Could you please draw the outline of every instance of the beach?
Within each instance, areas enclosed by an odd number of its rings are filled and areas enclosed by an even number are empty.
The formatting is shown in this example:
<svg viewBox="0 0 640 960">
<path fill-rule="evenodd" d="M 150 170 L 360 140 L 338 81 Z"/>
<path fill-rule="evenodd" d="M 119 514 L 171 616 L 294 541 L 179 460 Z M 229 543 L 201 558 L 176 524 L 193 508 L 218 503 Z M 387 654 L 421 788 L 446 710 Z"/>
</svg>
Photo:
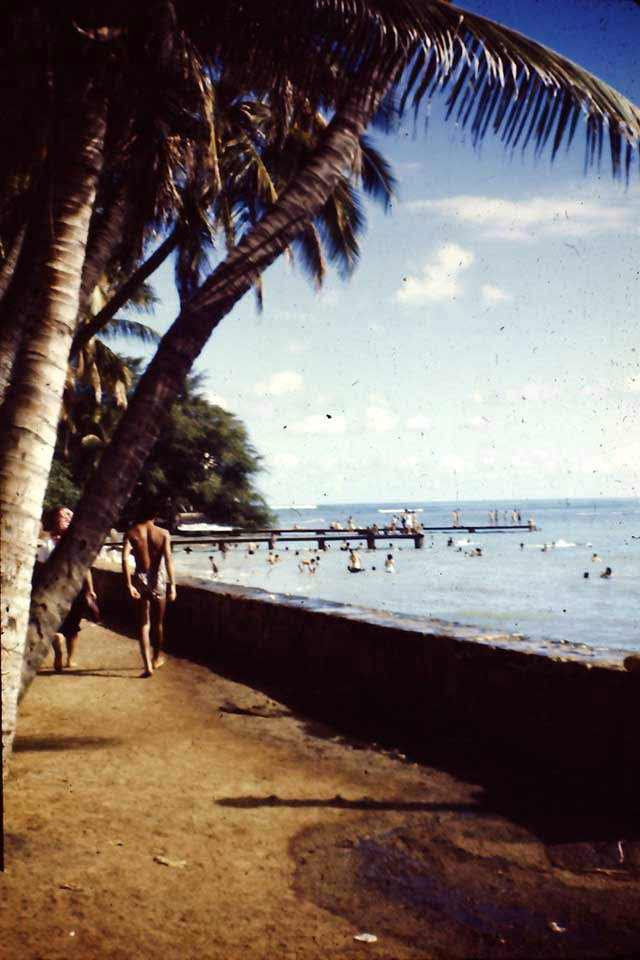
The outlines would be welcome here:
<svg viewBox="0 0 640 960">
<path fill-rule="evenodd" d="M 357 741 L 291 708 L 285 699 L 173 656 L 150 680 L 141 680 L 139 654 L 133 635 L 86 623 L 79 637 L 78 668 L 56 676 L 48 663 L 23 704 L 11 777 L 5 788 L 6 871 L 1 878 L 0 954 L 4 960 L 83 958 L 217 958 L 358 958 L 631 956 L 640 944 L 638 913 L 640 845 L 611 810 L 603 821 L 561 816 L 553 804 L 538 808 L 535 822 L 478 783 L 369 742 Z M 378 937 L 374 943 L 353 940 L 364 932 Z"/>
</svg>

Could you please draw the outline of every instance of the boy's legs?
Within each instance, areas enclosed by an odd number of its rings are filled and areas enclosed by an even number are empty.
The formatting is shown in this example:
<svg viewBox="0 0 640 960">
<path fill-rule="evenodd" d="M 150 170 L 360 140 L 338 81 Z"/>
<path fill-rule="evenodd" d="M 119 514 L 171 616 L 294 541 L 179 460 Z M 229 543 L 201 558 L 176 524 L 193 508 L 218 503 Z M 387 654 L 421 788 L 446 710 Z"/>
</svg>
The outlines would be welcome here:
<svg viewBox="0 0 640 960">
<path fill-rule="evenodd" d="M 70 636 L 66 637 L 67 658 L 66 665 L 68 668 L 72 668 L 76 666 L 74 659 L 75 648 L 76 648 L 77 633 L 75 633 Z"/>
<path fill-rule="evenodd" d="M 166 596 L 160 599 L 154 598 L 151 605 L 151 641 L 153 652 L 153 659 L 152 664 L 154 669 L 158 669 L 166 662 L 163 653 L 163 622 L 166 604 Z"/>
<path fill-rule="evenodd" d="M 150 635 L 150 601 L 142 597 L 138 602 L 139 611 L 139 644 L 144 666 L 144 671 L 141 677 L 151 677 L 153 669 L 151 659 L 149 639 Z"/>
</svg>

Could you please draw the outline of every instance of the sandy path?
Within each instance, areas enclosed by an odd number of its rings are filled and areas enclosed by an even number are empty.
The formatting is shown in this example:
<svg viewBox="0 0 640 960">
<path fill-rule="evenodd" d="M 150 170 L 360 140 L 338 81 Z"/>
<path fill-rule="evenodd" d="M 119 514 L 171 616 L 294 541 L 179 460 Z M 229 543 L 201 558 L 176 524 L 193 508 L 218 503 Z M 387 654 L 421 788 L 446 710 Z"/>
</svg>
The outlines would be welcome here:
<svg viewBox="0 0 640 960">
<path fill-rule="evenodd" d="M 303 829 L 322 823 L 350 826 L 358 821 L 358 811 L 322 806 L 338 793 L 355 802 L 365 794 L 386 800 L 424 797 L 426 786 L 422 773 L 392 759 L 306 734 L 303 722 L 263 695 L 189 663 L 173 659 L 149 681 L 137 679 L 140 667 L 136 643 L 101 627 L 85 626 L 79 640 L 79 669 L 61 676 L 46 672 L 37 679 L 23 707 L 11 780 L 6 789 L 7 871 L 2 880 L 1 956 L 7 960 L 31 957 L 165 957 L 331 957 L 373 954 L 352 940 L 359 928 L 296 895 L 290 843 Z M 263 806 L 259 801 L 272 795 L 288 800 L 309 802 L 309 806 Z M 187 865 L 170 868 L 153 861 L 156 854 Z M 221 806 L 220 801 L 245 801 L 256 797 L 256 806 Z M 394 944 L 394 956 L 425 956 Z M 254 708 L 267 716 L 253 716 L 233 711 Z"/>
<path fill-rule="evenodd" d="M 620 929 L 623 898 L 639 905 L 636 879 L 570 873 L 551 864 L 547 850 L 534 835 L 481 809 L 478 788 L 393 755 L 351 744 L 328 729 L 305 720 L 262 693 L 219 676 L 204 667 L 171 658 L 151 680 L 142 680 L 136 642 L 99 626 L 85 625 L 79 640 L 79 669 L 60 676 L 46 670 L 35 682 L 23 707 L 11 779 L 6 788 L 7 871 L 0 879 L 0 955 L 4 960 L 127 959 L 289 958 L 333 960 L 366 957 L 571 956 L 569 934 L 556 933 L 548 924 L 584 913 L 584 896 L 597 905 L 612 892 L 606 923 Z M 524 930 L 511 906 L 515 892 L 530 905 Z M 358 943 L 352 937 L 365 930 L 378 935 L 377 943 Z M 624 913 L 625 948 L 635 935 Z M 528 935 L 542 952 L 522 952 Z M 485 902 L 499 905 L 495 917 Z"/>
</svg>

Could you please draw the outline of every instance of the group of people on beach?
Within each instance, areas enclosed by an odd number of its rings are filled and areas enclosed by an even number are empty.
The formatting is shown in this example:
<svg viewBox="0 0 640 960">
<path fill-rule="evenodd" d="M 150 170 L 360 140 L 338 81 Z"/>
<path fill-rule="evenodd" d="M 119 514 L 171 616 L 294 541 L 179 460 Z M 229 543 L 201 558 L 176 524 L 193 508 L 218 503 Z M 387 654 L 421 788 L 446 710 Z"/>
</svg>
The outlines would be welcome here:
<svg viewBox="0 0 640 960">
<path fill-rule="evenodd" d="M 156 508 L 152 501 L 148 500 L 141 504 L 134 521 L 124 535 L 122 549 L 122 568 L 129 597 L 135 601 L 138 621 L 138 639 L 144 668 L 141 677 L 148 678 L 164 664 L 164 618 L 166 603 L 176 600 L 176 584 L 169 532 L 155 524 Z M 65 620 L 52 640 L 55 672 L 61 672 L 65 666 L 72 669 L 76 666 L 74 658 L 77 638 L 82 619 L 99 620 L 100 614 L 91 574 L 89 570 Z M 40 566 L 46 561 L 70 525 L 74 514 L 70 509 L 63 507 L 57 510 L 41 532 L 41 542 L 36 559 L 36 576 Z M 62 646 L 66 644 L 66 661 Z"/>
</svg>

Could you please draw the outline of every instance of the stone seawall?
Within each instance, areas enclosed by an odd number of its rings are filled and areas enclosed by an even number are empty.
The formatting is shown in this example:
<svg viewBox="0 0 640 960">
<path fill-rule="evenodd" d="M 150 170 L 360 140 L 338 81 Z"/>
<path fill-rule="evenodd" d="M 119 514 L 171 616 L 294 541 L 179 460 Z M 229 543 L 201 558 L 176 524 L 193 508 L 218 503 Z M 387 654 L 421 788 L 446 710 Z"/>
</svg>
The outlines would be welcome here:
<svg viewBox="0 0 640 960">
<path fill-rule="evenodd" d="M 610 777 L 615 776 L 615 790 L 622 790 L 635 753 L 640 717 L 640 678 L 616 666 L 593 665 L 492 645 L 492 638 L 472 628 L 269 594 L 259 590 L 185 579 L 180 581 L 177 601 L 167 606 L 166 643 L 168 651 L 233 673 L 239 677 L 287 690 L 291 701 L 330 721 L 408 746 L 432 760 L 462 759 L 468 769 L 493 767 L 502 771 L 553 769 L 560 782 L 575 780 L 575 789 L 611 790 Z M 133 604 L 125 596 L 122 575 L 96 568 L 94 578 L 104 618 L 124 612 Z"/>
</svg>

